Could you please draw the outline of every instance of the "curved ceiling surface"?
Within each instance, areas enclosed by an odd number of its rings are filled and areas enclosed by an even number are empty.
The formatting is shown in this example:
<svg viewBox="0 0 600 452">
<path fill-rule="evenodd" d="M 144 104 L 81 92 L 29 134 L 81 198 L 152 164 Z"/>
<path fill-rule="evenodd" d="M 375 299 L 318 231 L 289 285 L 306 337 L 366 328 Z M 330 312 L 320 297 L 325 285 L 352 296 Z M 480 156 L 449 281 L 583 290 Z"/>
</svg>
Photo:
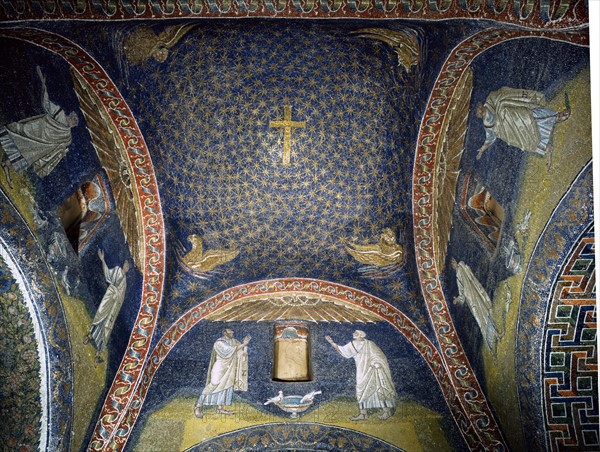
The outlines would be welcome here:
<svg viewBox="0 0 600 452">
<path fill-rule="evenodd" d="M 358 19 L 316 20 L 267 19 L 205 20 L 222 7 L 211 1 L 203 20 L 94 21 L 106 5 L 96 3 L 80 17 L 89 21 L 31 21 L 0 27 L 1 83 L 6 92 L 0 115 L 5 125 L 39 112 L 40 79 L 64 111 L 81 112 L 68 153 L 46 176 L 29 169 L 0 172 L 0 183 L 43 248 L 67 317 L 73 352 L 73 448 L 134 450 L 155 441 L 156 432 L 177 424 L 161 441 L 173 450 L 244 437 L 281 414 L 280 406 L 264 403 L 281 389 L 296 394 L 317 390 L 322 394 L 303 420 L 319 424 L 322 414 L 334 427 L 332 439 L 347 427 L 400 448 L 516 448 L 523 440 L 518 381 L 504 381 L 504 370 L 511 373 L 520 339 L 514 337 L 522 317 L 521 285 L 532 248 L 573 177 L 589 159 L 587 29 L 560 30 L 579 11 L 580 5 L 550 11 L 568 18 L 548 23 L 543 5 L 528 19 L 515 17 L 518 0 L 506 12 L 488 4 L 479 19 L 471 20 L 463 1 L 442 12 L 429 2 L 423 17 L 407 12 L 403 20 L 373 20 L 383 6 L 377 2 L 371 14 L 353 11 L 353 0 L 327 18 L 352 10 Z M 569 108 L 572 119 L 555 127 L 553 159 L 527 153 L 498 139 L 482 157 L 477 149 L 488 137 L 476 107 L 494 91 L 508 86 L 540 92 L 557 111 Z M 235 390 L 234 404 L 244 409 L 244 426 L 225 422 L 213 430 L 211 411 L 200 421 L 193 405 L 212 369 L 211 352 L 224 328 L 235 330 L 236 338 L 250 337 L 246 389 Z M 348 340 L 359 327 L 388 360 L 399 406 L 392 419 L 348 419 L 357 402 L 358 373 L 352 360 L 339 360 L 327 342 Z M 275 378 L 276 339 L 289 322 L 310 345 L 310 378 L 286 383 Z M 105 266 L 121 266 L 125 282 L 104 344 L 88 343 L 110 285 Z M 75 198 L 86 203 L 74 245 L 60 210 Z M 464 267 L 481 306 L 465 301 L 455 259 Z M 148 19 L 155 13 L 138 2 L 139 19 Z M 132 13 L 126 0 L 113 19 Z M 434 439 L 423 437 L 427 429 L 439 430 Z M 523 362 L 540 359 L 536 349 Z"/>
<path fill-rule="evenodd" d="M 336 26 L 292 24 L 273 28 L 271 22 L 232 25 L 205 25 L 188 30 L 168 56 L 168 74 L 155 58 L 127 66 L 131 102 L 155 164 L 170 246 L 172 284 L 165 303 L 180 312 L 219 291 L 238 284 L 272 278 L 299 276 L 335 281 L 366 290 L 405 307 L 416 305 L 418 283 L 412 258 L 406 256 L 411 248 L 411 171 L 417 125 L 412 108 L 418 97 L 414 75 L 400 64 L 392 46 L 360 35 L 358 25 Z M 353 256 L 347 249 L 362 245 L 378 245 L 387 229 L 396 259 L 380 262 Z M 417 36 L 413 29 L 395 26 L 401 32 Z M 376 259 L 386 255 L 376 247 L 371 250 Z M 427 327 L 421 314 L 420 326 Z"/>
</svg>

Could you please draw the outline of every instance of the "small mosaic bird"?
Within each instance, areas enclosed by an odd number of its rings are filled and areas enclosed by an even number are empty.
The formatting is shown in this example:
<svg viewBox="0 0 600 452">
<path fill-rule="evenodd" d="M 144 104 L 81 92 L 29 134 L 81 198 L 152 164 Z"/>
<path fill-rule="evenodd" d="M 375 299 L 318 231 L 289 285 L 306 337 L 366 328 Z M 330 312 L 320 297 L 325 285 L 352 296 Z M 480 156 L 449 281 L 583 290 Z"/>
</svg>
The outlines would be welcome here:
<svg viewBox="0 0 600 452">
<path fill-rule="evenodd" d="M 313 391 L 307 394 L 301 399 L 300 404 L 304 404 L 307 403 L 312 402 L 315 396 L 323 393 L 319 390 L 315 391 Z"/>
<path fill-rule="evenodd" d="M 180 258 L 183 264 L 195 272 L 207 272 L 215 268 L 228 262 L 237 257 L 240 251 L 239 249 L 225 250 L 204 250 L 202 239 L 198 236 L 194 234 L 188 237 L 189 242 L 192 244 L 192 249 Z"/>
<path fill-rule="evenodd" d="M 382 267 L 399 264 L 404 260 L 404 250 L 402 246 L 396 242 L 396 238 L 394 232 L 389 228 L 385 228 L 382 232 L 380 238 L 379 243 L 373 244 L 361 245 L 353 243 L 344 244 L 347 251 L 359 262 L 366 265 L 373 265 L 378 267 Z"/>
<path fill-rule="evenodd" d="M 274 397 L 269 399 L 265 402 L 264 401 L 264 405 L 267 405 L 273 403 L 273 404 L 277 404 L 283 400 L 283 395 L 282 391 L 279 391 L 278 395 Z"/>
</svg>

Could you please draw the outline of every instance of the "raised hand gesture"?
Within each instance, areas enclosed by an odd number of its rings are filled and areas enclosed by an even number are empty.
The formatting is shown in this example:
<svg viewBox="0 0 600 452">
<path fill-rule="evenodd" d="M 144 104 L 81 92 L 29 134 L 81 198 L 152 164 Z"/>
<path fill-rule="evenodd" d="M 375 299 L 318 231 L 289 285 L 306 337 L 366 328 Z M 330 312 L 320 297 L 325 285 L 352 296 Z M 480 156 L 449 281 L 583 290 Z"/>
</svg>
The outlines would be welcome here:
<svg viewBox="0 0 600 452">
<path fill-rule="evenodd" d="M 242 346 L 247 346 L 250 341 L 252 337 L 249 335 L 247 335 L 243 340 Z"/>
</svg>

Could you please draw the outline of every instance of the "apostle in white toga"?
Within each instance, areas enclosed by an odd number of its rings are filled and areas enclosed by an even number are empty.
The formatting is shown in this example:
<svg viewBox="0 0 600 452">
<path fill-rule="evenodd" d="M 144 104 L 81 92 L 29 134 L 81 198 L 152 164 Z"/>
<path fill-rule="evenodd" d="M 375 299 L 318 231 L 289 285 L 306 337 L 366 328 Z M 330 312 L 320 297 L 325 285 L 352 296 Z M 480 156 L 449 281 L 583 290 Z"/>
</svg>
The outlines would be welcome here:
<svg viewBox="0 0 600 452">
<path fill-rule="evenodd" d="M 366 338 L 366 333 L 357 329 L 353 334 L 353 340 L 345 345 L 337 345 L 329 335 L 324 338 L 345 358 L 354 358 L 356 366 L 356 394 L 358 403 L 359 413 L 350 419 L 354 421 L 366 420 L 369 416 L 368 409 L 380 409 L 379 419 L 385 420 L 392 416 L 396 405 L 397 395 L 386 356 L 376 344 Z"/>
<path fill-rule="evenodd" d="M 31 117 L 0 127 L 0 145 L 4 152 L 2 158 L 2 165 L 8 184 L 12 188 L 10 169 L 19 172 L 31 166 L 36 174 L 41 177 L 47 176 L 65 156 L 72 141 L 71 129 L 79 124 L 78 115 L 74 112 L 67 114 L 62 108 L 50 101 L 47 91 L 45 77 L 37 66 L 37 72 L 42 84 L 42 114 Z"/>
<path fill-rule="evenodd" d="M 454 304 L 463 305 L 465 301 L 477 323 L 489 350 L 495 353 L 499 335 L 495 324 L 492 317 L 492 302 L 485 289 L 476 277 L 470 267 L 462 261 L 458 262 L 453 258 L 451 258 L 451 266 L 456 272 L 456 277 L 459 293 L 458 297 L 453 300 Z"/>
<path fill-rule="evenodd" d="M 117 266 L 112 268 L 108 268 L 103 250 L 99 250 L 98 255 L 101 261 L 106 282 L 109 284 L 97 310 L 90 329 L 84 341 L 87 345 L 91 340 L 96 349 L 95 360 L 95 366 L 102 361 L 100 355 L 107 345 L 113 328 L 125 297 L 126 289 L 127 285 L 126 280 L 126 274 L 129 269 L 129 263 L 126 259 L 122 267 Z"/>
<path fill-rule="evenodd" d="M 547 169 L 550 169 L 553 147 L 551 142 L 552 134 L 555 124 L 565 121 L 570 115 L 570 106 L 568 97 L 565 93 L 565 109 L 558 112 L 547 107 L 544 93 L 536 91 L 503 87 L 488 94 L 484 104 L 479 103 L 476 108 L 476 116 L 483 120 L 486 136 L 485 141 L 477 153 L 478 160 L 497 138 L 524 151 L 547 157 Z"/>
<path fill-rule="evenodd" d="M 247 346 L 251 339 L 249 335 L 245 337 L 242 343 L 235 339 L 233 330 L 225 329 L 222 336 L 214 344 L 208 371 L 206 384 L 194 407 L 194 413 L 196 417 L 203 418 L 203 406 L 217 406 L 216 414 L 232 415 L 234 411 L 225 409 L 224 406 L 230 406 L 232 402 L 233 391 L 248 391 L 248 353 Z"/>
</svg>

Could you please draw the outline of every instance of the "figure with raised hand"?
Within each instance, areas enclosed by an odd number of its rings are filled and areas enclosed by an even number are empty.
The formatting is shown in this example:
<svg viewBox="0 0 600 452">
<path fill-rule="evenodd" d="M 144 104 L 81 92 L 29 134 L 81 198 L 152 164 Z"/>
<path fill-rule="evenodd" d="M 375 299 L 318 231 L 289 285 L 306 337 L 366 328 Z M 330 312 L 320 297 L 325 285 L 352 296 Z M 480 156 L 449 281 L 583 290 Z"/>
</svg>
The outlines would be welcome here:
<svg viewBox="0 0 600 452">
<path fill-rule="evenodd" d="M 223 408 L 232 404 L 233 391 L 248 391 L 248 355 L 247 346 L 251 339 L 249 335 L 245 337 L 242 343 L 235 339 L 233 330 L 225 329 L 222 337 L 217 340 L 214 344 L 208 371 L 206 384 L 194 408 L 195 417 L 203 418 L 203 406 L 208 405 L 217 405 L 216 414 L 231 415 L 235 412 Z"/>
<path fill-rule="evenodd" d="M 353 340 L 342 346 L 335 343 L 330 336 L 324 337 L 343 358 L 353 358 L 356 365 L 356 395 L 358 403 L 359 413 L 350 419 L 354 421 L 366 420 L 369 416 L 368 409 L 380 409 L 379 419 L 385 420 L 392 416 L 396 405 L 397 394 L 395 389 L 387 359 L 382 350 L 373 342 L 366 338 L 366 333 L 357 329 L 353 334 Z"/>
<path fill-rule="evenodd" d="M 61 107 L 50 101 L 47 90 L 45 77 L 38 66 L 37 73 L 42 84 L 42 105 L 43 113 L 0 127 L 0 145 L 5 154 L 1 157 L 3 170 L 8 183 L 12 189 L 12 184 L 10 170 L 20 172 L 31 166 L 38 176 L 43 177 L 49 175 L 56 166 L 66 155 L 72 140 L 71 129 L 79 124 L 78 115 L 74 112 L 67 114 Z"/>
</svg>

